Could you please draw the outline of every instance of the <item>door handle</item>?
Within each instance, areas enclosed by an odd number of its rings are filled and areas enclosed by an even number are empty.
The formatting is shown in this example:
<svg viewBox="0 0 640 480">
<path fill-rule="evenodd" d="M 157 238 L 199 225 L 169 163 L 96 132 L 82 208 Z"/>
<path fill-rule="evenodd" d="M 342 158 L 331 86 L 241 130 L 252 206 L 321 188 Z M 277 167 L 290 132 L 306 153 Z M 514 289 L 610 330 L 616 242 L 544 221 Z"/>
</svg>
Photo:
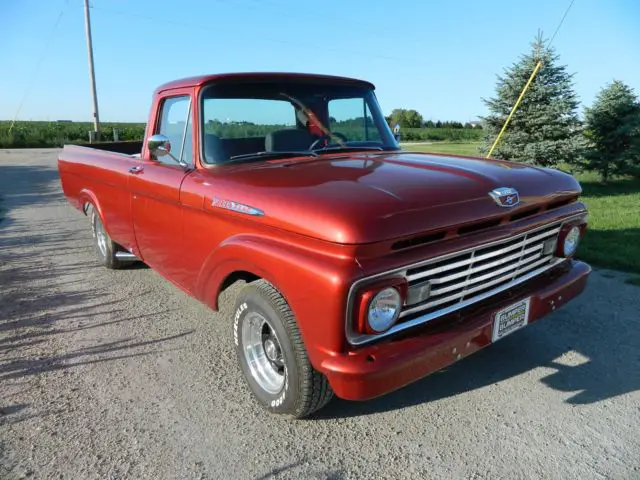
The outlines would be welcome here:
<svg viewBox="0 0 640 480">
<path fill-rule="evenodd" d="M 135 166 L 128 169 L 128 172 L 133 174 L 142 172 L 145 169 L 141 166 Z"/>
</svg>

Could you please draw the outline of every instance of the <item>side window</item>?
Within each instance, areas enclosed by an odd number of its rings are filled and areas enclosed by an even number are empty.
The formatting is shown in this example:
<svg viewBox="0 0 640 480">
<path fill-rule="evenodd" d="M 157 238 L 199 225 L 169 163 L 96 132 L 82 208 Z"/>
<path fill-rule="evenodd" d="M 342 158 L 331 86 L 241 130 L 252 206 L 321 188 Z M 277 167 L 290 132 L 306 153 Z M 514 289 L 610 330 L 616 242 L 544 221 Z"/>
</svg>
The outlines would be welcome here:
<svg viewBox="0 0 640 480">
<path fill-rule="evenodd" d="M 379 142 L 382 140 L 366 102 L 362 97 L 356 97 L 354 98 L 348 98 L 336 99 L 329 102 L 328 107 L 330 119 L 329 126 L 331 131 L 345 135 L 349 141 L 374 141 Z"/>
<path fill-rule="evenodd" d="M 165 99 L 162 105 L 158 134 L 159 133 L 168 137 L 171 143 L 171 152 L 174 157 L 190 164 L 193 163 L 192 148 L 192 129 L 190 96 L 177 96 Z M 163 164 L 177 165 L 172 159 L 167 157 L 159 157 L 158 160 Z"/>
</svg>

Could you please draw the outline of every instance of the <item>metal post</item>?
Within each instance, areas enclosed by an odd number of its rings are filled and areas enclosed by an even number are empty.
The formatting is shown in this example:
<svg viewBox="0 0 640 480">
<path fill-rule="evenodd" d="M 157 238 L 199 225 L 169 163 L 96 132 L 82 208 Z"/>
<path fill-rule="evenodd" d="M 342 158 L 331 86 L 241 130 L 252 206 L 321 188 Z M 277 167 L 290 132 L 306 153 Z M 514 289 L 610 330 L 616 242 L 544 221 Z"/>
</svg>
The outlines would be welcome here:
<svg viewBox="0 0 640 480">
<path fill-rule="evenodd" d="M 98 105 L 94 70 L 93 55 L 89 8 L 88 0 L 84 0 L 85 24 L 88 53 L 89 65 L 89 71 L 92 90 L 93 106 L 94 128 L 95 136 L 96 140 L 100 140 L 99 122 Z"/>
</svg>

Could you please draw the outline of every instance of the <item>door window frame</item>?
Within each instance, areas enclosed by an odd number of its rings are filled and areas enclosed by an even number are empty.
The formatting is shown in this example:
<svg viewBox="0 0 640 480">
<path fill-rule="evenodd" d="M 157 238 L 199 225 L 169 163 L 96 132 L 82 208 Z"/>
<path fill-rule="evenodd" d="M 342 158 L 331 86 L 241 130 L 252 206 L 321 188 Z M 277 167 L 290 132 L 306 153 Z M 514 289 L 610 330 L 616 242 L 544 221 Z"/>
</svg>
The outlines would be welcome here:
<svg viewBox="0 0 640 480">
<path fill-rule="evenodd" d="M 194 128 L 195 122 L 194 120 L 193 97 L 190 91 L 177 91 L 162 97 L 159 101 L 159 106 L 155 123 L 154 134 L 159 134 L 162 127 L 165 112 L 164 109 L 167 101 L 178 98 L 186 98 L 188 103 L 184 129 L 182 130 L 180 149 L 179 155 L 175 157 L 190 166 L 195 166 L 194 149 Z M 189 123 L 191 121 L 191 157 L 183 159 L 186 141 L 188 137 Z M 160 158 L 153 160 L 156 164 L 184 168 L 172 160 L 164 161 Z"/>
</svg>

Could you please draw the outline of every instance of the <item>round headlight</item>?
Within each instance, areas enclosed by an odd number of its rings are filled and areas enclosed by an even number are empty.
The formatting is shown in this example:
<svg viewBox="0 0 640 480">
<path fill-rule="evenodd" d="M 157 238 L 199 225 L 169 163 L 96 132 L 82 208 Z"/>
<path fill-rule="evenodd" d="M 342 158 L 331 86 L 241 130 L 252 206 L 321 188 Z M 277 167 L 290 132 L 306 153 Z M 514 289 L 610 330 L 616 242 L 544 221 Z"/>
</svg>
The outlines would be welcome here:
<svg viewBox="0 0 640 480">
<path fill-rule="evenodd" d="M 564 240 L 563 249 L 564 256 L 568 257 L 574 254 L 577 249 L 580 238 L 580 229 L 577 227 L 572 227 L 570 231 L 567 234 Z"/>
<path fill-rule="evenodd" d="M 368 314 L 368 322 L 371 329 L 376 332 L 382 332 L 389 329 L 396 321 L 400 313 L 401 307 L 401 296 L 397 289 L 393 288 L 385 288 L 376 294 L 369 305 Z"/>
</svg>

